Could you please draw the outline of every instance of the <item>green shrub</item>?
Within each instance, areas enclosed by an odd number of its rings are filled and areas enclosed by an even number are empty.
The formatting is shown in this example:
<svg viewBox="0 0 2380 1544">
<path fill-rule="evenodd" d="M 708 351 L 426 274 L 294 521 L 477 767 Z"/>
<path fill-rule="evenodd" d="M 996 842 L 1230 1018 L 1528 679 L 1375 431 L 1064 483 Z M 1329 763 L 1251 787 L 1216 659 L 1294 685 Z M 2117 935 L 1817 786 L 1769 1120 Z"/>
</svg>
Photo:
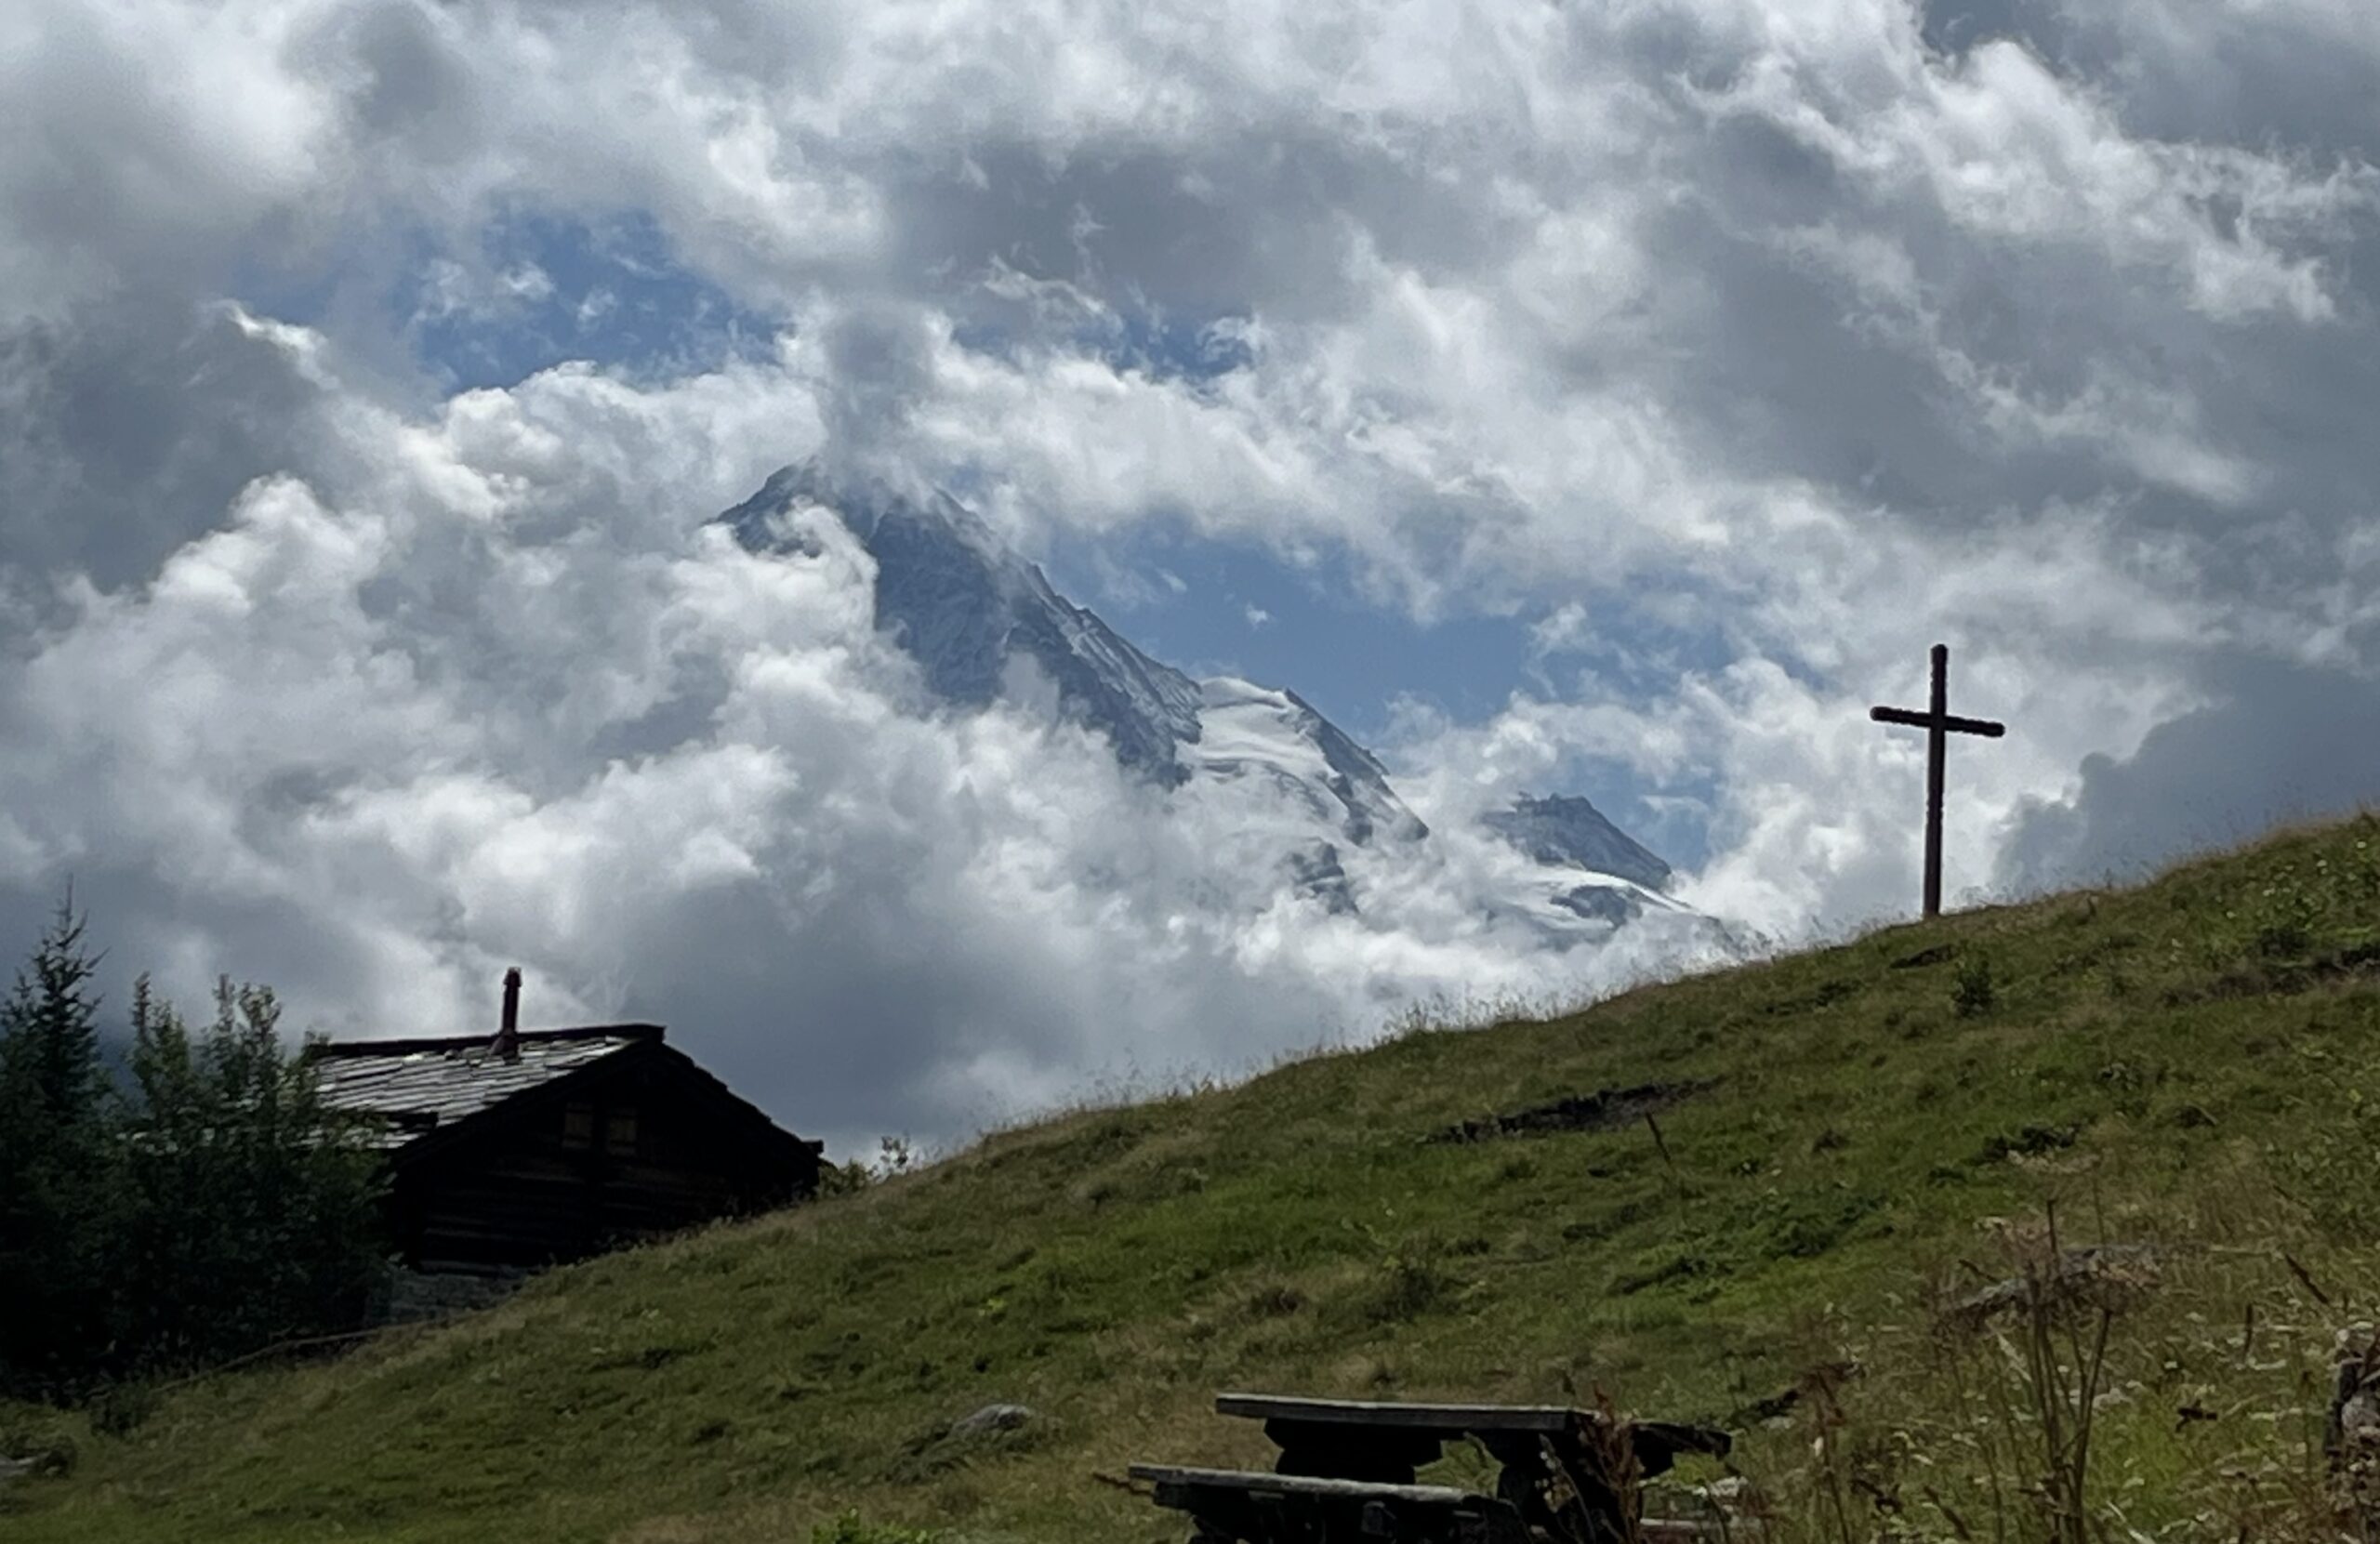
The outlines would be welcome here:
<svg viewBox="0 0 2380 1544">
<path fill-rule="evenodd" d="M 1438 1265 L 1434 1249 L 1398 1250 L 1388 1259 L 1367 1307 L 1366 1317 L 1374 1324 L 1400 1323 L 1416 1318 L 1451 1298 L 1460 1289 L 1461 1282 Z"/>
<path fill-rule="evenodd" d="M 875 1176 L 864 1161 L 855 1159 L 844 1164 L 824 1161 L 820 1167 L 817 1194 L 821 1198 L 855 1194 L 874 1183 Z"/>
<path fill-rule="evenodd" d="M 879 1138 L 878 1161 L 872 1163 L 856 1157 L 841 1165 L 825 1161 L 821 1166 L 818 1193 L 822 1196 L 850 1194 L 895 1176 L 910 1172 L 925 1161 L 919 1151 L 906 1136 L 885 1135 Z"/>
<path fill-rule="evenodd" d="M 1996 990 L 1989 958 L 1979 954 L 1962 962 L 1955 976 L 1951 996 L 1953 1010 L 1961 1017 L 1975 1017 L 1989 1011 L 1996 1002 Z"/>
<path fill-rule="evenodd" d="M 380 1165 L 356 1126 L 322 1104 L 310 1063 L 284 1049 L 278 1032 L 279 1006 L 271 989 L 218 979 L 213 1022 L 193 1034 L 170 1006 L 154 1000 L 144 976 L 134 983 L 132 1069 L 139 1097 L 125 1117 L 120 1147 L 126 1214 L 118 1242 L 124 1262 L 115 1328 L 126 1353 L 120 1370 L 138 1373 L 205 1366 L 284 1339 L 339 1330 L 357 1323 L 380 1272 Z"/>
</svg>

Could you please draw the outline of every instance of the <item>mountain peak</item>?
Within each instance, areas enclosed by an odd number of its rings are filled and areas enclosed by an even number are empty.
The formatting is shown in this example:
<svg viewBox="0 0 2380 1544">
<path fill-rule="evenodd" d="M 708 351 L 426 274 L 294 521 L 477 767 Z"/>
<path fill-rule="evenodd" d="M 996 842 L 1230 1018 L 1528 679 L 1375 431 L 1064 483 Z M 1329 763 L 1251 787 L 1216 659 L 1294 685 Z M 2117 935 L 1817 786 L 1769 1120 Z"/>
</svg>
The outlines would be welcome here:
<svg viewBox="0 0 2380 1544">
<path fill-rule="evenodd" d="M 860 468 L 835 466 L 815 455 L 774 470 L 758 492 L 720 517 L 749 551 L 774 550 L 779 543 L 771 527 L 773 517 L 797 506 L 813 505 L 833 512 L 866 545 L 887 519 L 940 528 L 949 538 L 1001 565 L 1038 574 L 1038 570 L 1010 556 L 1003 542 L 982 518 L 937 487 L 906 488 L 891 477 Z"/>
<path fill-rule="evenodd" d="M 882 476 L 836 472 L 814 459 L 773 473 L 759 494 L 721 516 L 748 550 L 777 551 L 784 545 L 774 517 L 799 504 L 814 504 L 834 512 L 877 561 L 876 620 L 918 661 L 932 692 L 952 703 L 982 707 L 1001 695 L 1012 662 L 1021 656 L 1048 676 L 1070 714 L 1108 736 L 1121 763 L 1171 786 L 1186 776 L 1178 747 L 1198 739 L 1199 688 L 1193 679 L 1142 653 L 1092 614 L 1064 600 L 1039 568 L 1011 550 L 982 519 L 942 490 L 908 494 Z"/>
<path fill-rule="evenodd" d="M 1008 693 L 1021 663 L 1051 681 L 1064 715 L 1106 737 L 1122 766 L 1199 800 L 1222 799 L 1257 866 L 1273 864 L 1302 892 L 1344 914 L 1358 911 L 1361 881 L 1346 865 L 1363 852 L 1418 851 L 1431 832 L 1397 795 L 1381 760 L 1294 692 L 1222 676 L 1200 681 L 1141 652 L 1090 611 L 1066 601 L 1038 568 L 1006 546 L 985 521 L 942 489 L 906 489 L 885 476 L 833 468 L 814 459 L 778 469 L 754 496 L 721 516 L 748 550 L 783 551 L 790 541 L 779 515 L 809 504 L 832 511 L 874 558 L 876 623 L 917 660 L 929 688 L 945 702 L 983 707 Z M 1620 832 L 1584 798 L 1558 796 L 1521 800 L 1485 823 L 1540 865 L 1520 909 L 1560 939 L 1576 939 L 1578 923 L 1617 927 L 1646 907 L 1684 910 L 1656 894 L 1670 878 L 1670 865 Z"/>
</svg>

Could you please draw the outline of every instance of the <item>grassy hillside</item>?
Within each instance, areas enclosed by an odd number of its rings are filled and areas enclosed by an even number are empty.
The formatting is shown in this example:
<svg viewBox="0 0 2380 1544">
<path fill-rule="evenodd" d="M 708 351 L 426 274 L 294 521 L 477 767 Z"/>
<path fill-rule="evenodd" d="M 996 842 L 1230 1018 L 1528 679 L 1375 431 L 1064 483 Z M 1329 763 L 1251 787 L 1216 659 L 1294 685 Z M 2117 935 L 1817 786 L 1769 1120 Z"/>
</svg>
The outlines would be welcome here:
<svg viewBox="0 0 2380 1544">
<path fill-rule="evenodd" d="M 2311 1534 L 2330 1339 L 2380 1281 L 2380 825 L 2364 818 L 2181 868 L 2147 886 L 1973 913 L 1763 965 L 1639 991 L 1567 1019 L 1432 1034 L 1293 1064 L 1242 1086 L 1049 1121 L 855 1195 L 554 1273 L 503 1307 L 439 1329 L 399 1332 L 334 1364 L 219 1377 L 166 1393 L 121 1437 L 76 1427 L 73 1472 L 0 1492 L 0 1536 L 15 1539 L 799 1539 L 841 1510 L 973 1539 L 1178 1540 L 1179 1522 L 1110 1482 L 1131 1459 L 1268 1463 L 1261 1433 L 1207 1412 L 1217 1389 L 1540 1401 L 1610 1397 L 1646 1415 L 1733 1419 L 1747 1432 L 1737 1459 L 1794 1535 L 2042 1536 L 2020 1340 L 1942 1327 L 1933 1305 L 2016 1268 L 2053 1217 L 2065 1241 L 2152 1244 L 2160 1283 L 2114 1319 L 2090 1477 L 2092 1505 L 2115 1537 Z M 1566 1097 L 1654 1084 L 1694 1084 L 1649 1123 L 1455 1144 L 1423 1140 L 1455 1123 Z M 996 1400 L 1041 1413 L 1021 1430 L 949 1438 L 950 1421 Z M 1788 1411 L 1759 1404 L 1799 1381 L 1814 1393 Z"/>
</svg>

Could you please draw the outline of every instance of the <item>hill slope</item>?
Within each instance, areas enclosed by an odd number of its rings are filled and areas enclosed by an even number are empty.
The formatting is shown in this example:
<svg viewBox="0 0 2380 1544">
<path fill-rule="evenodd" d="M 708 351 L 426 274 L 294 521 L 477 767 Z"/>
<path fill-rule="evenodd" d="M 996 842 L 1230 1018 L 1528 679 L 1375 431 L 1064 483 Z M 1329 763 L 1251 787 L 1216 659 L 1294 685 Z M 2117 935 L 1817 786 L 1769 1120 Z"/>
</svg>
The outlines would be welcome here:
<svg viewBox="0 0 2380 1544">
<path fill-rule="evenodd" d="M 1206 1413 L 1216 1389 L 1562 1401 L 1598 1387 L 1646 1414 L 1736 1419 L 1744 1470 L 1814 1529 L 1838 1494 L 1865 1537 L 1882 1508 L 1931 1537 L 2028 1509 L 2023 1419 L 1996 1415 L 2012 1364 L 1933 1329 L 1929 1279 L 1967 1289 L 2053 1206 L 2068 1238 L 2153 1244 L 2163 1284 L 2117 1325 L 2097 1432 L 2094 1501 L 2116 1530 L 2289 1534 L 2304 1517 L 2332 1328 L 2380 1278 L 2372 1112 L 2380 1111 L 2380 825 L 2367 818 L 2186 866 L 2150 884 L 1884 929 L 1844 945 L 1641 991 L 1555 1021 L 1409 1036 L 1366 1052 L 1316 1057 L 1248 1083 L 1021 1128 L 865 1193 L 552 1273 L 501 1309 L 314 1366 L 222 1376 L 172 1392 L 126 1438 L 85 1437 L 71 1478 L 19 1483 L 0 1528 L 10 1539 L 787 1539 L 841 1509 L 988 1539 L 1179 1539 L 1174 1519 L 1097 1478 L 1139 1458 L 1263 1463 L 1262 1436 Z M 1424 1140 L 1454 1124 L 1579 1094 L 1679 1084 L 1650 1128 L 1636 1098 L 1608 1128 L 1457 1143 Z M 1860 1363 L 1828 1445 L 1810 1443 L 1832 1399 L 1758 1405 L 1818 1366 Z M 993 1401 L 1022 1401 L 1041 1414 L 1019 1431 L 952 1438 L 950 1421 Z"/>
</svg>

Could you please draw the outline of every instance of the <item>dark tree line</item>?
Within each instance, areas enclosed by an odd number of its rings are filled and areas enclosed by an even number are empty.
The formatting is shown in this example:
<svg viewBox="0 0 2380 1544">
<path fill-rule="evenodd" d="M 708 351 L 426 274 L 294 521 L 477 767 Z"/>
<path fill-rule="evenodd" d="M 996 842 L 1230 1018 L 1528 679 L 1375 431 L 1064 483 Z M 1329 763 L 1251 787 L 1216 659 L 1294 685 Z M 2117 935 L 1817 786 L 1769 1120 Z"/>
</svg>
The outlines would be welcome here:
<svg viewBox="0 0 2380 1544">
<path fill-rule="evenodd" d="M 139 980 L 132 1003 L 129 1078 L 111 1076 L 99 1035 L 96 966 L 70 899 L 40 939 L 0 1009 L 0 1393 L 54 1400 L 82 1398 L 116 1380 L 210 1365 L 291 1337 L 350 1327 L 364 1310 L 380 1270 L 377 1163 L 352 1128 L 321 1105 L 309 1069 L 280 1042 L 277 1003 L 269 988 L 218 981 L 212 1021 L 193 1027 Z"/>
</svg>

